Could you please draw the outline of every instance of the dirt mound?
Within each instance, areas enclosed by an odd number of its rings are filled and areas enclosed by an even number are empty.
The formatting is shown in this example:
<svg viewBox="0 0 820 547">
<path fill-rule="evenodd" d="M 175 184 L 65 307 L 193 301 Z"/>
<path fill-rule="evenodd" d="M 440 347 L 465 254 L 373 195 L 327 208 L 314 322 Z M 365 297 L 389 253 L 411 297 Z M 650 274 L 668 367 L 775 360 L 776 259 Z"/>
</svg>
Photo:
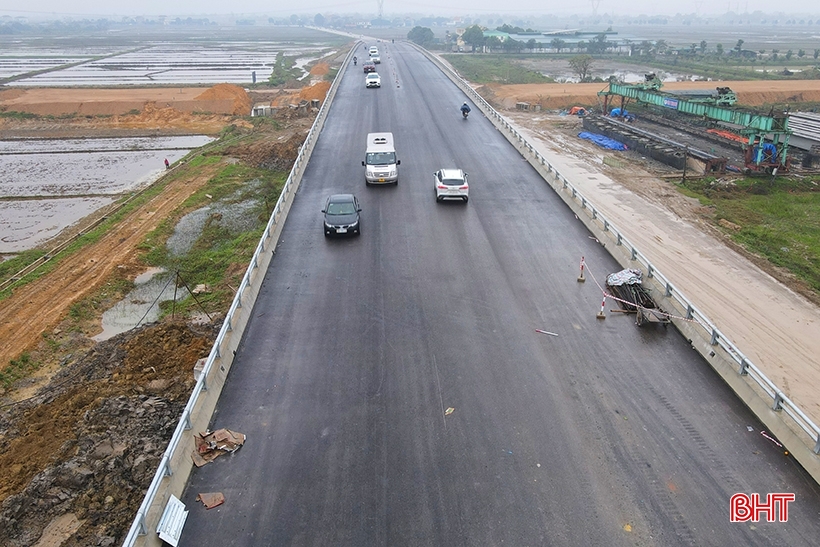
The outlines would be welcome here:
<svg viewBox="0 0 820 547">
<path fill-rule="evenodd" d="M 195 101 L 206 101 L 223 100 L 228 99 L 233 100 L 233 110 L 231 113 L 235 115 L 248 115 L 253 107 L 249 94 L 243 88 L 232 84 L 217 84 L 206 91 L 195 97 Z"/>
<path fill-rule="evenodd" d="M 255 166 L 274 170 L 285 171 L 290 169 L 298 155 L 299 150 L 306 137 L 305 133 L 295 133 L 286 140 L 275 142 L 267 140 L 257 142 L 250 145 L 231 147 L 225 150 L 223 154 L 239 158 Z"/>
<path fill-rule="evenodd" d="M 197 326 L 169 323 L 146 326 L 117 336 L 100 344 L 61 371 L 49 386 L 31 399 L 0 412 L 0 500 L 0 533 L 5 545 L 12 547 L 34 545 L 50 521 L 71 514 L 81 521 L 80 529 L 63 543 L 63 547 L 119 544 L 127 531 L 170 438 L 194 384 L 193 367 L 198 359 L 208 355 L 220 325 Z"/>
<path fill-rule="evenodd" d="M 324 100 L 331 86 L 331 82 L 325 81 L 321 81 L 302 89 L 299 94 L 299 98 L 308 101 L 315 99 Z"/>
<path fill-rule="evenodd" d="M 298 104 L 302 101 L 309 101 L 317 99 L 323 102 L 332 82 L 320 81 L 312 85 L 303 87 L 298 91 L 283 93 L 271 99 L 271 106 L 276 107 L 285 107 L 289 105 L 294 105 Z"/>
<path fill-rule="evenodd" d="M 330 68 L 329 64 L 325 62 L 319 62 L 310 69 L 310 74 L 316 76 L 321 76 L 326 74 L 329 72 Z"/>
</svg>

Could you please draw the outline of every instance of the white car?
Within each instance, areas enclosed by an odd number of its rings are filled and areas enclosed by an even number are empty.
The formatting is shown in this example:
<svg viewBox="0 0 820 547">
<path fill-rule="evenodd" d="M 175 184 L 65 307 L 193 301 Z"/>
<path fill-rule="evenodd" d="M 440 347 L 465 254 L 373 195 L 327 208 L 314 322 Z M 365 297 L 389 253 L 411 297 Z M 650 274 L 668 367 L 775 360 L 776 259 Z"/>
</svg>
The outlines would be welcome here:
<svg viewBox="0 0 820 547">
<path fill-rule="evenodd" d="M 377 53 L 377 55 L 371 55 L 369 60 L 375 64 L 380 64 L 380 57 Z"/>
<path fill-rule="evenodd" d="M 436 194 L 436 200 L 440 202 L 446 199 L 459 199 L 467 203 L 469 198 L 469 186 L 467 180 L 467 174 L 460 169 L 441 169 L 433 174 Z"/>
<path fill-rule="evenodd" d="M 373 72 L 367 74 L 366 79 L 366 88 L 375 87 L 381 87 L 381 82 L 380 77 L 377 73 Z"/>
</svg>

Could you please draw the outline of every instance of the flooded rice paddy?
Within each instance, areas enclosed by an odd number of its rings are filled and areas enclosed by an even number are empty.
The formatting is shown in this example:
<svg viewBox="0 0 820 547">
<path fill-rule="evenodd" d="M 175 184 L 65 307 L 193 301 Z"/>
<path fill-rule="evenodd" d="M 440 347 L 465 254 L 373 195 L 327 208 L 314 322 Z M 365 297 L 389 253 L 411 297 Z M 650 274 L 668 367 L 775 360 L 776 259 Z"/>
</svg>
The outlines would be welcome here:
<svg viewBox="0 0 820 547">
<path fill-rule="evenodd" d="M 172 163 L 184 157 L 189 151 L 214 140 L 204 135 L 175 137 L 115 138 L 58 140 L 42 139 L 0 141 L 0 254 L 8 255 L 30 249 L 46 242 L 68 227 L 100 208 L 112 203 L 122 195 L 140 188 L 156 180 L 165 170 L 164 162 L 166 158 Z"/>
<path fill-rule="evenodd" d="M 0 61 L 0 79 L 15 77 L 5 85 L 32 87 L 131 85 L 135 86 L 156 85 L 209 85 L 221 83 L 248 84 L 264 81 L 269 79 L 279 52 L 288 57 L 298 57 L 297 67 L 301 68 L 326 53 L 328 48 L 317 45 L 297 45 L 279 42 L 228 42 L 203 44 L 167 43 L 154 44 L 134 50 L 118 51 L 88 51 L 86 56 L 73 52 L 60 55 L 53 51 L 22 51 L 10 57 L 8 51 Z"/>
</svg>

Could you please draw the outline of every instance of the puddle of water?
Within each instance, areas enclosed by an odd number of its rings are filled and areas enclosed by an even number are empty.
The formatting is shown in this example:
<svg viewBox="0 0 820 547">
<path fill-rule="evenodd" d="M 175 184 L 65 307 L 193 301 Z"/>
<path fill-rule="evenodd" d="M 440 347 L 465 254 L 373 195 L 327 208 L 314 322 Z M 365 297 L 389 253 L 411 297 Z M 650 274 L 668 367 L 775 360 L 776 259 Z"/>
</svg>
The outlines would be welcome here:
<svg viewBox="0 0 820 547">
<path fill-rule="evenodd" d="M 190 295 L 184 287 L 175 288 L 173 275 L 160 268 L 152 268 L 142 274 L 135 279 L 135 288 L 122 300 L 103 314 L 101 323 L 103 331 L 92 339 L 96 341 L 104 341 L 118 334 L 132 329 L 139 325 L 153 322 L 157 320 L 160 314 L 159 303 L 165 301 L 172 301 L 176 290 L 176 300 L 180 301 Z"/>
</svg>

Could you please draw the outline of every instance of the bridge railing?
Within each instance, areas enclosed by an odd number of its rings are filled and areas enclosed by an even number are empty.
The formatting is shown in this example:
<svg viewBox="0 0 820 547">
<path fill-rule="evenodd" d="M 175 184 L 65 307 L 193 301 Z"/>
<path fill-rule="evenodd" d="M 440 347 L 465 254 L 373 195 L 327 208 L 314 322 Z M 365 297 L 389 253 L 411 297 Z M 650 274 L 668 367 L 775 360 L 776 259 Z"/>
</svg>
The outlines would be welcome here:
<svg viewBox="0 0 820 547">
<path fill-rule="evenodd" d="M 181 494 L 192 468 L 191 452 L 193 448 L 192 430 L 203 430 L 207 427 L 233 359 L 233 353 L 241 339 L 260 286 L 275 251 L 276 243 L 307 164 L 328 114 L 329 108 L 341 82 L 341 78 L 356 48 L 350 50 L 333 82 L 303 143 L 237 291 L 212 348 L 207 358 L 194 388 L 124 541 L 122 546 L 131 547 L 141 540 L 146 544 L 161 544 L 160 540 L 151 532 L 155 530 L 164 508 L 172 494 L 177 496 Z"/>
</svg>

